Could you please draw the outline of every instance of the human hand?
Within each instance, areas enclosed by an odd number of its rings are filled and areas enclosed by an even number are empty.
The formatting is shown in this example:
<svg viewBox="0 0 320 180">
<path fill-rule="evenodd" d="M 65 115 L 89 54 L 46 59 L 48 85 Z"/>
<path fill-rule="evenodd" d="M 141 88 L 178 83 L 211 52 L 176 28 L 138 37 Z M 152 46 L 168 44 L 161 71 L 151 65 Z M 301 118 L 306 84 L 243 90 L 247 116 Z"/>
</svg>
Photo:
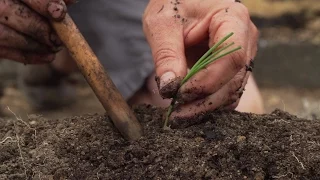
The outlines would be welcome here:
<svg viewBox="0 0 320 180">
<path fill-rule="evenodd" d="M 166 0 L 162 1 L 154 0 L 150 0 L 144 14 L 143 23 L 144 31 L 151 48 L 157 73 L 160 94 L 165 98 L 169 98 L 177 94 L 180 104 L 177 111 L 172 113 L 171 118 L 182 117 L 189 117 L 195 114 L 219 108 L 227 108 L 234 109 L 237 105 L 241 96 L 253 66 L 253 60 L 257 52 L 258 30 L 252 22 L 247 9 L 244 5 L 234 0 L 192 0 L 188 1 L 176 0 Z M 195 63 L 206 51 L 230 32 L 235 34 L 225 43 L 235 42 L 236 46 L 240 45 L 242 49 L 224 57 L 207 66 L 207 68 L 199 72 L 195 75 L 179 89 L 180 83 L 182 79 L 186 74 L 189 67 Z"/>
<path fill-rule="evenodd" d="M 55 59 L 55 54 L 61 47 L 62 43 L 51 27 L 47 18 L 55 20 L 62 20 L 66 13 L 66 3 L 70 3 L 71 0 L 66 1 L 58 0 L 0 0 L 0 58 L 13 60 L 27 64 L 48 63 Z"/>
</svg>

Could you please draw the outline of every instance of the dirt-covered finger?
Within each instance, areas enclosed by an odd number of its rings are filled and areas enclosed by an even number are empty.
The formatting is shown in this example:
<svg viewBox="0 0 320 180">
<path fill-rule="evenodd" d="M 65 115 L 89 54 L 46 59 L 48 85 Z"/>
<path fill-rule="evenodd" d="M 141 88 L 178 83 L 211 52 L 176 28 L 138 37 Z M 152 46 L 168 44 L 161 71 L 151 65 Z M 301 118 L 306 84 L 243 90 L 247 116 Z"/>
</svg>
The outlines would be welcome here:
<svg viewBox="0 0 320 180">
<path fill-rule="evenodd" d="M 201 99 L 212 94 L 213 94 L 219 90 L 225 85 L 233 78 L 236 77 L 239 72 L 245 67 L 245 62 L 242 66 L 241 62 L 241 69 L 239 64 L 239 67 L 235 68 L 234 62 L 246 57 L 248 55 L 241 55 L 241 57 L 234 56 L 228 55 L 218 60 L 210 65 L 206 68 L 200 71 L 180 88 L 177 95 L 178 97 L 178 101 L 183 103 L 190 102 L 196 100 Z M 243 61 L 245 60 L 240 60 Z"/>
<path fill-rule="evenodd" d="M 164 98 L 169 98 L 173 97 L 176 93 L 180 85 L 182 78 L 186 75 L 187 69 L 187 64 L 185 54 L 185 50 L 183 32 L 183 25 L 174 18 L 174 11 L 172 11 L 170 2 L 168 1 L 164 6 L 162 1 L 153 1 L 153 6 L 146 9 L 143 20 L 143 27 L 145 35 L 151 48 L 153 58 L 156 72 L 157 76 L 156 80 L 160 91 L 161 96 Z M 157 12 L 153 11 L 157 8 Z M 157 13 L 160 8 L 162 10 Z"/>
<path fill-rule="evenodd" d="M 187 104 L 180 104 L 171 115 L 171 119 L 172 119 L 174 124 L 179 124 L 184 122 L 182 122 L 185 118 L 186 120 L 193 116 L 195 116 L 204 112 L 217 109 L 218 108 L 222 108 L 233 103 L 237 101 L 240 97 L 241 88 L 245 85 L 244 81 L 245 81 L 247 77 L 246 76 L 247 71 L 243 68 L 236 76 L 220 89 L 218 91 L 211 95 L 199 100 L 197 100 Z"/>
<path fill-rule="evenodd" d="M 26 64 L 42 64 L 49 63 L 53 61 L 55 57 L 55 54 L 50 54 L 45 53 L 43 54 L 27 53 L 16 49 L 0 46 L 0 58 L 2 59 L 6 59 L 15 61 Z"/>
<path fill-rule="evenodd" d="M 40 54 L 36 53 L 38 54 L 32 53 L 26 53 L 25 55 L 26 59 L 26 63 L 24 64 L 46 64 L 52 62 L 55 58 L 55 54 L 53 53 L 46 53 Z"/>
<path fill-rule="evenodd" d="M 29 37 L 22 34 L 8 27 L 3 25 L 0 22 L 0 46 L 9 48 L 18 49 L 24 51 L 31 52 L 35 52 L 40 53 L 49 52 L 49 50 L 46 45 L 41 44 L 35 41 Z"/>
<path fill-rule="evenodd" d="M 251 71 L 247 71 L 246 68 L 241 71 L 242 72 L 244 72 L 244 75 L 240 75 L 244 77 L 241 80 L 241 86 L 231 95 L 232 97 L 228 99 L 230 100 L 226 102 L 224 106 L 225 109 L 235 109 L 237 106 L 245 90 L 246 85 L 249 77 L 251 75 Z"/>
<path fill-rule="evenodd" d="M 210 94 L 214 93 L 231 80 L 246 64 L 251 58 L 251 50 L 248 46 L 248 42 L 251 35 L 250 32 L 250 21 L 247 16 L 243 17 L 238 16 L 237 10 L 235 13 L 231 13 L 232 8 L 228 11 L 231 12 L 226 14 L 224 10 L 219 13 L 215 14 L 211 21 L 209 29 L 210 39 L 209 45 L 210 47 L 227 35 L 228 33 L 232 32 L 235 34 L 222 45 L 223 47 L 232 42 L 236 43 L 228 50 L 230 50 L 241 45 L 241 49 L 226 56 L 219 59 L 206 67 L 206 69 L 200 71 L 196 74 L 186 83 L 180 88 L 179 93 L 180 99 L 186 102 L 189 102 L 198 99 L 200 99 Z"/>
<path fill-rule="evenodd" d="M 67 10 L 67 8 L 65 2 L 62 0 L 20 0 L 36 11 L 42 15 L 47 16 L 45 17 L 51 18 L 55 20 L 61 20 L 65 17 Z M 70 3 L 70 0 L 66 2 Z"/>
<path fill-rule="evenodd" d="M 218 91 L 214 94 L 203 99 L 194 101 L 190 103 L 186 104 L 181 104 L 174 108 L 174 110 L 170 117 L 169 125 L 173 128 L 179 128 L 188 126 L 199 122 L 193 122 L 194 120 L 199 118 L 194 118 L 210 110 L 214 110 L 217 109 L 226 102 L 229 97 L 227 92 L 226 94 L 227 89 L 228 88 L 224 87 L 222 89 Z"/>
<path fill-rule="evenodd" d="M 54 51 L 59 48 L 62 44 L 58 37 L 51 28 L 47 20 L 42 17 L 34 11 L 21 2 L 16 0 L 2 0 L 0 3 L 0 23 L 9 27 L 23 34 L 27 35 L 31 37 L 35 40 L 47 45 Z"/>
<path fill-rule="evenodd" d="M 245 90 L 249 78 L 252 74 L 252 72 L 254 68 L 254 59 L 257 53 L 258 47 L 257 43 L 258 43 L 259 32 L 256 26 L 251 22 L 249 22 L 249 34 L 248 38 L 249 38 L 248 42 L 247 55 L 250 59 L 242 70 L 242 72 L 245 72 L 241 87 L 237 90 L 234 97 L 236 97 L 228 102 L 227 102 L 225 107 L 223 107 L 223 109 L 228 110 L 236 109 L 239 104 L 241 98 Z M 237 96 L 238 94 L 238 98 Z"/>
<path fill-rule="evenodd" d="M 236 91 L 233 97 L 233 99 L 229 100 L 226 104 L 223 109 L 229 110 L 231 109 L 235 109 L 237 107 L 244 92 L 249 78 L 252 74 L 253 73 L 249 70 L 250 68 L 252 69 L 251 63 L 253 61 L 250 61 L 250 62 L 242 71 L 246 72 L 245 73 L 244 78 L 243 78 L 241 87 Z"/>
<path fill-rule="evenodd" d="M 0 59 L 7 59 L 16 61 L 25 63 L 25 58 L 22 53 L 21 51 L 14 49 L 6 47 L 0 46 Z"/>
<path fill-rule="evenodd" d="M 247 56 L 251 58 L 247 63 L 245 66 L 245 74 L 243 82 L 241 88 L 238 89 L 236 93 L 240 97 L 233 101 L 229 101 L 229 105 L 228 103 L 223 109 L 227 110 L 236 109 L 238 106 L 240 102 L 241 98 L 243 94 L 246 89 L 246 87 L 248 80 L 252 74 L 252 72 L 254 68 L 254 59 L 257 53 L 258 47 L 257 43 L 258 41 L 259 33 L 255 25 L 251 22 L 250 25 L 250 34 L 248 44 Z"/>
</svg>

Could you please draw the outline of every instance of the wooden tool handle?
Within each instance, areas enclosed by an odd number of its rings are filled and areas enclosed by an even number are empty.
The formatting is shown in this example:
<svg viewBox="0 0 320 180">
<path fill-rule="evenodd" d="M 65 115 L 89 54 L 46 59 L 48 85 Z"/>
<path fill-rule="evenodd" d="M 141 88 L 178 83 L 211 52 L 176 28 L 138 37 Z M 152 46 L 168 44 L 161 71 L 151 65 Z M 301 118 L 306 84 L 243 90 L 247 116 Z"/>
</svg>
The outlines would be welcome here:
<svg viewBox="0 0 320 180">
<path fill-rule="evenodd" d="M 133 113 L 124 99 L 106 72 L 96 56 L 74 23 L 71 17 L 67 14 L 64 20 L 60 22 L 51 22 L 58 35 L 70 52 L 71 55 L 76 62 L 81 72 L 84 76 L 108 114 L 111 119 L 116 127 L 127 140 L 135 140 L 139 139 L 142 135 L 142 129 L 139 123 Z"/>
</svg>

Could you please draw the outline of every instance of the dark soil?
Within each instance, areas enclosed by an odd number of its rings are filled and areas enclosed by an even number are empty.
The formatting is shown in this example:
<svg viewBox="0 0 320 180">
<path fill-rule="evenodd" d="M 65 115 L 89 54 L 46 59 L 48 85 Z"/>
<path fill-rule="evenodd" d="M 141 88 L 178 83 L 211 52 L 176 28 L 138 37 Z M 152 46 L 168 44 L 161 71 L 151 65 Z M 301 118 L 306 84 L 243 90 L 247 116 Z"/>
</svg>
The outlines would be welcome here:
<svg viewBox="0 0 320 180">
<path fill-rule="evenodd" d="M 0 179 L 26 179 L 25 174 L 30 179 L 178 179 L 296 179 L 320 179 L 320 122 L 316 120 L 302 120 L 279 110 L 267 115 L 260 115 L 244 114 L 236 112 L 212 112 L 199 117 L 197 123 L 183 129 L 176 129 L 164 132 L 161 127 L 161 115 L 164 111 L 147 105 L 135 109 L 138 118 L 144 127 L 145 135 L 141 140 L 131 143 L 127 142 L 121 138 L 118 132 L 114 130 L 112 125 L 106 116 L 94 115 L 78 116 L 66 119 L 48 120 L 39 116 L 34 116 L 26 120 L 27 124 L 19 120 L 0 119 L 0 175 Z M 17 140 L 19 136 L 20 155 Z"/>
</svg>

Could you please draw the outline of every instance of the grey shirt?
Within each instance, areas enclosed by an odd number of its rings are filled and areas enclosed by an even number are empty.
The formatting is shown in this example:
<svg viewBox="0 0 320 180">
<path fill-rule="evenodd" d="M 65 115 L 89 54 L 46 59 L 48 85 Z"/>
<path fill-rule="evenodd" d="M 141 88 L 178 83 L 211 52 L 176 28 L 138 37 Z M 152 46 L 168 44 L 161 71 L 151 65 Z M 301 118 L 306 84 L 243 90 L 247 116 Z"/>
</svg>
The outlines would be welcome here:
<svg viewBox="0 0 320 180">
<path fill-rule="evenodd" d="M 143 84 L 145 80 L 153 71 L 154 67 L 149 46 L 144 36 L 142 26 L 142 14 L 149 0 L 100 0 L 80 1 L 69 8 L 69 12 L 91 47 L 111 77 L 113 81 L 123 96 L 127 99 L 133 95 Z"/>
</svg>

